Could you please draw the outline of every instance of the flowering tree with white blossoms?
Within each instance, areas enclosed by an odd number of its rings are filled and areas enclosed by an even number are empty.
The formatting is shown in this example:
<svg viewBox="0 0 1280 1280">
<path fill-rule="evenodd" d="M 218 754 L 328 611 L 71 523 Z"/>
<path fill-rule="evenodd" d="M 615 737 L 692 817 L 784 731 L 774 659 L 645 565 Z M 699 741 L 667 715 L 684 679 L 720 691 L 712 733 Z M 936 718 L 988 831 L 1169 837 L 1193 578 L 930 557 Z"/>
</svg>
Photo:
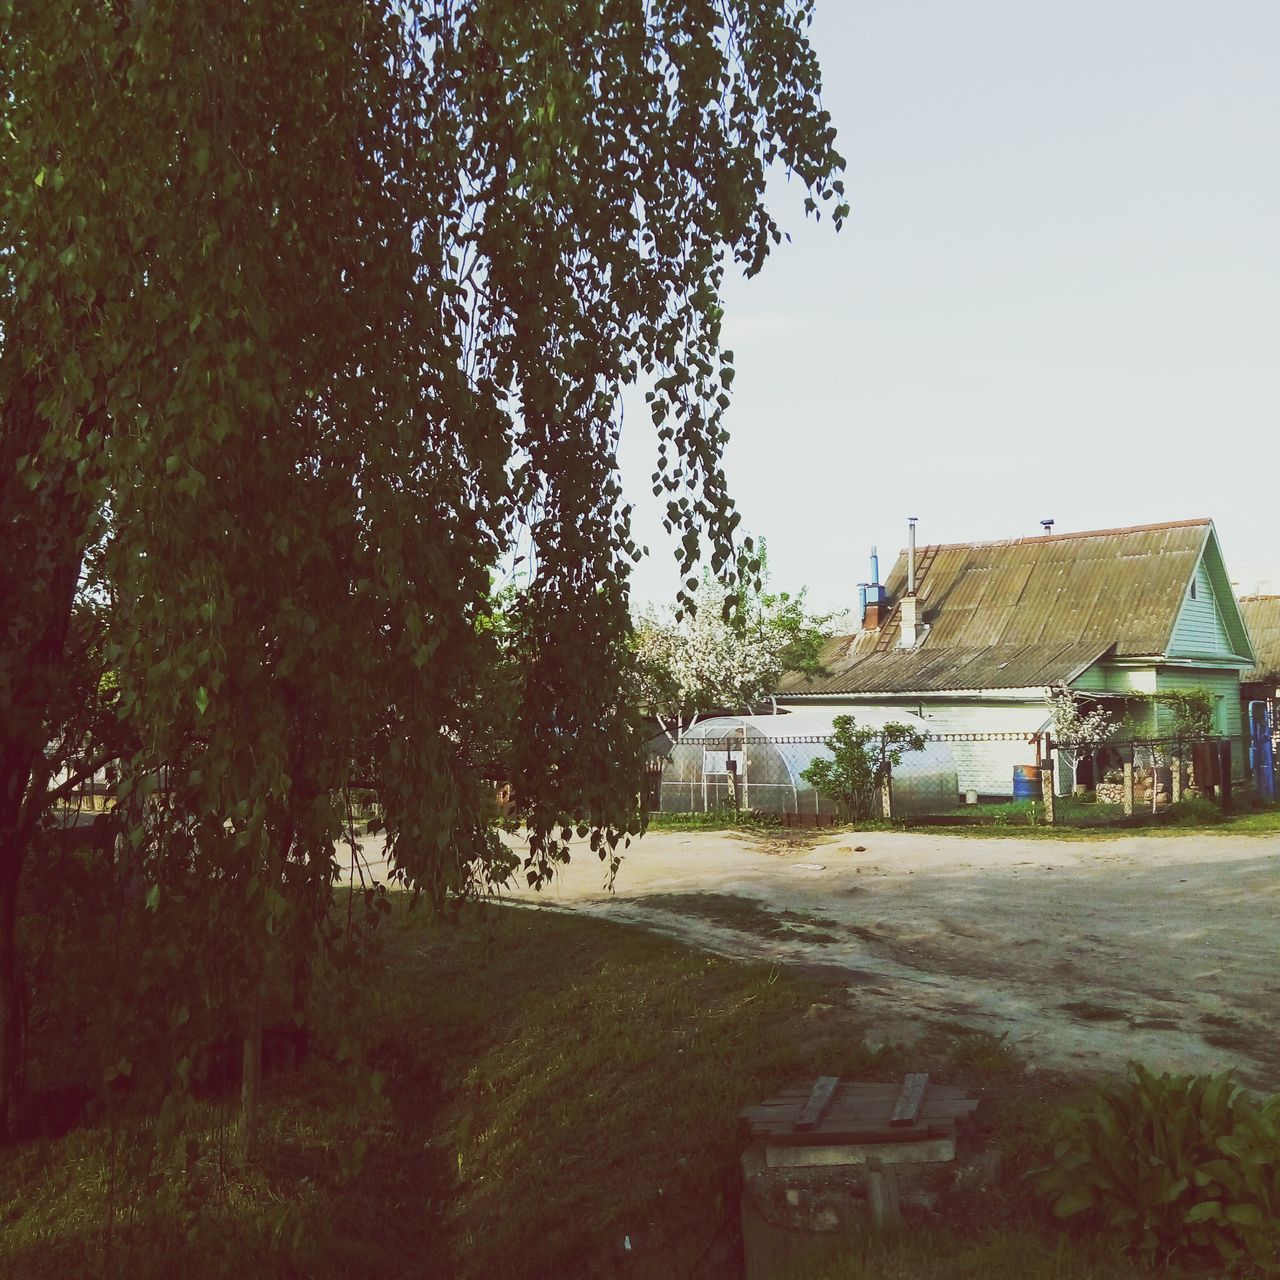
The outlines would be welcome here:
<svg viewBox="0 0 1280 1280">
<path fill-rule="evenodd" d="M 820 673 L 819 652 L 828 635 L 830 617 L 807 614 L 804 592 L 771 594 L 764 589 L 763 553 L 760 590 L 744 589 L 732 595 L 708 574 L 695 595 L 696 610 L 679 617 L 649 609 L 637 619 L 635 643 L 642 704 L 656 716 L 661 727 L 677 742 L 700 715 L 717 708 L 747 709 L 768 699 L 787 670 Z"/>
<path fill-rule="evenodd" d="M 1055 741 L 1063 745 L 1086 743 L 1100 743 L 1107 740 L 1117 729 L 1117 721 L 1112 713 L 1098 705 L 1086 711 L 1087 697 L 1065 687 L 1046 688 L 1045 697 L 1052 725 L 1052 735 Z"/>
<path fill-rule="evenodd" d="M 1077 762 L 1079 744 L 1100 744 L 1113 736 L 1120 724 L 1111 712 L 1096 704 L 1086 711 L 1087 697 L 1060 685 L 1045 689 L 1045 701 L 1049 710 L 1053 739 L 1060 747 L 1066 763 L 1074 776 Z"/>
</svg>

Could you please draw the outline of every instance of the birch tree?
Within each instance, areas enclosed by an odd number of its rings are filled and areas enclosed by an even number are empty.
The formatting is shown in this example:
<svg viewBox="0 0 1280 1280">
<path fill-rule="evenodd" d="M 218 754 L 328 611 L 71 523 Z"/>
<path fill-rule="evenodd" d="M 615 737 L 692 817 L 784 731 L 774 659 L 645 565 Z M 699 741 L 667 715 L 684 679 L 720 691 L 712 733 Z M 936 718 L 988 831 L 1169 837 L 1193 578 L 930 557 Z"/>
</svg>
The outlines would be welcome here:
<svg viewBox="0 0 1280 1280">
<path fill-rule="evenodd" d="M 839 224 L 848 211 L 808 30 L 813 0 L 584 0 L 379 0 L 301 7 L 292 0 L 3 0 L 0 20 L 0 601 L 0 1125 L 13 1116 L 19 1052 L 21 964 L 13 939 L 18 888 L 52 796 L 47 750 L 79 688 L 75 618 L 89 548 L 101 547 L 102 580 L 114 607 L 104 657 L 117 682 L 110 710 L 128 743 L 118 795 L 130 846 L 154 889 L 156 930 L 179 946 L 185 920 L 220 931 L 235 1019 L 251 1036 L 253 993 L 284 945 L 317 945 L 339 817 L 335 795 L 372 752 L 396 875 L 438 900 L 510 869 L 491 836 L 479 759 L 494 731 L 484 691 L 496 657 L 485 615 L 492 569 L 518 541 L 531 560 L 518 621 L 521 707 L 503 732 L 529 821 L 524 875 L 538 884 L 566 857 L 570 828 L 584 824 L 600 857 L 611 860 L 637 822 L 631 801 L 640 735 L 626 690 L 631 661 L 628 571 L 637 556 L 615 462 L 623 387 L 645 382 L 656 439 L 655 478 L 688 580 L 702 561 L 731 578 L 739 555 L 720 458 L 734 365 L 720 342 L 724 270 L 756 273 L 781 236 L 764 203 L 766 172 L 777 164 L 807 186 L 812 211 Z M 163 807 L 151 793 L 158 776 L 170 780 Z"/>
</svg>

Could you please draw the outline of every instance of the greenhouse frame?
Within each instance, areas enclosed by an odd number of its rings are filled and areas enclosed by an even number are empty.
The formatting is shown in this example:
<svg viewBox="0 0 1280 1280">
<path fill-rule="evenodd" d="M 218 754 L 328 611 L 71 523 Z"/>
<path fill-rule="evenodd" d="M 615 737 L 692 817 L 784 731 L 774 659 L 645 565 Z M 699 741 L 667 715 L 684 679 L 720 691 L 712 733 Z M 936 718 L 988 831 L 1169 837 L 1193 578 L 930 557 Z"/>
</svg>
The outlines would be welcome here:
<svg viewBox="0 0 1280 1280">
<path fill-rule="evenodd" d="M 662 775 L 659 806 L 664 813 L 699 813 L 731 808 L 752 812 L 835 816 L 835 805 L 801 776 L 815 759 L 830 756 L 829 740 L 838 711 L 808 710 L 774 715 L 719 716 L 696 723 L 671 747 Z M 895 815 L 935 810 L 940 796 L 957 804 L 959 792 L 956 764 L 949 743 L 927 741 L 922 751 L 906 753 L 892 775 Z"/>
</svg>

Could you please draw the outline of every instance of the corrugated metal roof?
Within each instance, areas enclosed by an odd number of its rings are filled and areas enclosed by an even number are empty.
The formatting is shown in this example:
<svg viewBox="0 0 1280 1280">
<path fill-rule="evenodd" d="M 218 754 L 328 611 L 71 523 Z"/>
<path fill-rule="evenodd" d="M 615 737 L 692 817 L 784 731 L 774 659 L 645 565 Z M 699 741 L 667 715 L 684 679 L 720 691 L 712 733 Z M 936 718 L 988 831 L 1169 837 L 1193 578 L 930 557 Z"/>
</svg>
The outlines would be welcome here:
<svg viewBox="0 0 1280 1280">
<path fill-rule="evenodd" d="M 1257 666 L 1241 675 L 1242 682 L 1276 681 L 1280 676 L 1280 595 L 1255 595 L 1239 597 L 1240 608 L 1254 648 Z"/>
<path fill-rule="evenodd" d="M 917 591 L 927 632 L 914 649 L 899 649 L 900 599 L 905 590 L 906 556 L 901 552 L 885 585 L 893 609 L 880 631 L 863 631 L 831 641 L 821 657 L 829 674 L 811 679 L 791 672 L 780 683 L 779 694 L 879 693 L 1038 687 L 1069 679 L 1103 655 L 1148 656 L 1164 654 L 1186 591 L 1209 534 L 1212 522 L 1204 520 L 979 543 L 919 547 Z"/>
</svg>

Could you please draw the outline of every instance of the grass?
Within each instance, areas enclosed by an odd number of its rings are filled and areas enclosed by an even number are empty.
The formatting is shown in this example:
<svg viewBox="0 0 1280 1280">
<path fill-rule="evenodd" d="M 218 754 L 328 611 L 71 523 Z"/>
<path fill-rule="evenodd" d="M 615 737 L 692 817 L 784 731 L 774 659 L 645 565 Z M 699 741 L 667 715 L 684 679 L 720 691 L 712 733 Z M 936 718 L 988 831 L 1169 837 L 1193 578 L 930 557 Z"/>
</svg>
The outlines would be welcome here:
<svg viewBox="0 0 1280 1280">
<path fill-rule="evenodd" d="M 754 831 L 780 825 L 758 819 L 751 811 L 741 811 L 730 808 L 721 808 L 699 813 L 671 813 L 655 811 L 648 815 L 648 829 L 653 830 L 684 831 L 729 830 L 749 830 Z"/>
<path fill-rule="evenodd" d="M 928 817 L 887 822 L 878 821 L 804 829 L 815 840 L 831 834 L 907 829 L 965 838 L 993 838 L 1089 840 L 1126 838 L 1136 834 L 1174 837 L 1191 834 L 1230 835 L 1264 835 L 1280 832 L 1280 806 L 1240 807 L 1226 816 L 1209 803 L 1189 804 L 1181 811 L 1162 810 L 1157 820 L 1144 823 L 1141 805 L 1137 816 L 1140 822 L 1122 824 L 1118 806 L 1081 801 L 1073 797 L 1057 798 L 1058 822 L 1051 826 L 1043 821 L 1043 804 L 1032 800 L 997 802 L 961 806 L 940 816 L 966 819 L 963 823 L 932 822 Z M 764 835 L 777 834 L 790 830 L 771 823 L 766 815 L 737 814 L 731 809 L 706 813 L 680 814 L 651 813 L 647 829 L 654 831 L 746 831 Z"/>
<path fill-rule="evenodd" d="M 827 1257 L 777 1274 L 777 1280 L 1006 1280 L 1122 1280 L 1152 1274 L 1105 1249 L 1063 1240 L 1054 1245 L 1033 1237 L 1007 1232 L 993 1232 L 978 1242 L 944 1230 L 907 1234 L 891 1240 L 870 1237 L 852 1253 L 831 1249 Z M 1174 1276 L 1182 1273 L 1166 1271 L 1160 1274 Z"/>
<path fill-rule="evenodd" d="M 1201 821 L 1175 813 L 1167 820 L 1134 826 L 1108 826 L 1103 822 L 1089 826 L 1090 811 L 1105 811 L 1115 806 L 1079 805 L 1084 817 L 1084 825 L 1025 825 L 980 823 L 971 825 L 927 827 L 918 828 L 950 836 L 994 838 L 1088 840 L 1126 839 L 1135 835 L 1174 838 L 1186 836 L 1253 835 L 1263 836 L 1280 832 L 1280 807 L 1240 810 L 1224 815 L 1215 809 L 1213 819 Z M 1076 822 L 1075 814 L 1067 800 L 1066 822 Z"/>
<path fill-rule="evenodd" d="M 814 837 L 835 830 L 854 830 L 853 826 L 836 824 L 824 816 L 823 825 L 789 825 L 779 820 L 779 816 L 756 811 L 736 811 L 731 808 L 720 808 L 702 813 L 669 813 L 654 811 L 648 815 L 647 828 L 652 831 L 692 832 L 732 830 L 767 836 Z M 856 830 L 867 831 L 894 830 L 902 829 L 902 822 L 870 819 L 857 824 Z"/>
<path fill-rule="evenodd" d="M 539 909 L 486 907 L 457 924 L 429 920 L 399 902 L 361 969 L 328 975 L 312 1010 L 313 1052 L 301 1069 L 268 1078 L 259 1161 L 246 1170 L 233 1163 L 230 1104 L 201 1103 L 0 1151 L 0 1274 L 18 1276 L 255 1277 L 529 1277 L 694 1276 L 711 1280 L 741 1275 L 738 1204 L 739 1107 L 821 1074 L 888 1080 L 917 1069 L 985 1096 L 976 1141 L 1004 1152 L 1006 1175 L 994 1191 L 955 1193 L 906 1237 L 866 1242 L 861 1251 L 796 1273 L 808 1277 L 1060 1277 L 1064 1280 L 1118 1280 L 1136 1271 L 1053 1228 L 1023 1175 L 1046 1155 L 1047 1120 L 1068 1085 L 1047 1073 L 1028 1074 L 1002 1039 L 939 1023 L 915 1047 L 868 1050 L 844 989 L 787 971 L 713 957 L 639 929 Z"/>
</svg>

